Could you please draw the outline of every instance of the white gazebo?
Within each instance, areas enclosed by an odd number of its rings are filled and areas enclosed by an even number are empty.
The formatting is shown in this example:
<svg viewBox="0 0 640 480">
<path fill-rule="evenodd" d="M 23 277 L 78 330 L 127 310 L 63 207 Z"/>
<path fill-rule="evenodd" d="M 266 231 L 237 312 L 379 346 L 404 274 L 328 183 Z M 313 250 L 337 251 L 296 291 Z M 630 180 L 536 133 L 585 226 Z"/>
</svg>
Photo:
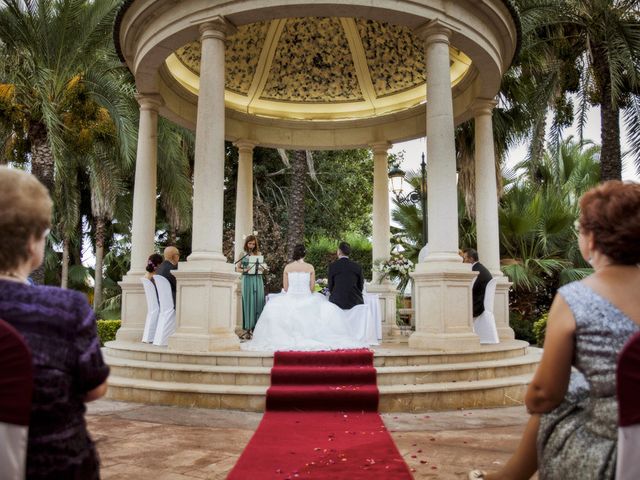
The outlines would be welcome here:
<svg viewBox="0 0 640 480">
<path fill-rule="evenodd" d="M 146 307 L 140 278 L 154 245 L 157 162 L 157 122 L 158 114 L 196 131 L 192 253 L 177 269 L 177 332 L 169 339 L 169 349 L 184 352 L 210 352 L 237 349 L 236 322 L 238 277 L 222 253 L 225 140 L 234 142 L 239 150 L 236 226 L 236 248 L 241 244 L 242 235 L 252 231 L 252 153 L 255 146 L 301 149 L 371 148 L 374 156 L 373 259 L 387 259 L 390 250 L 387 163 L 387 151 L 392 143 L 427 136 L 429 255 L 416 268 L 414 277 L 416 330 L 408 341 L 411 348 L 435 352 L 478 350 L 479 340 L 472 330 L 471 285 L 475 275 L 459 258 L 454 126 L 475 118 L 476 140 L 476 186 L 478 250 L 482 261 L 498 279 L 495 315 L 500 338 L 505 342 L 514 339 L 508 324 L 508 282 L 499 269 L 498 216 L 492 114 L 501 79 L 516 54 L 519 31 L 517 15 L 509 0 L 344 0 L 336 1 L 292 0 L 128 0 L 120 10 L 115 27 L 116 46 L 121 57 L 135 77 L 141 109 L 134 195 L 131 268 L 122 282 L 122 326 L 117 335 L 118 342 L 138 342 L 142 336 Z M 391 284 L 374 282 L 367 289 L 381 295 L 384 331 L 389 336 L 395 324 L 395 290 Z"/>
</svg>

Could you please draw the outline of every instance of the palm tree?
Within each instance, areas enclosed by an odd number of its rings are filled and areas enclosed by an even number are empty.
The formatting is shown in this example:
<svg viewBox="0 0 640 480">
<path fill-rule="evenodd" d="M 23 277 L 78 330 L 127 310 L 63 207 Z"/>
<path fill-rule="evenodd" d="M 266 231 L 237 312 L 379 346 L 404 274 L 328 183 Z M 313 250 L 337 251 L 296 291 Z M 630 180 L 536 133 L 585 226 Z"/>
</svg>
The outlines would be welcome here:
<svg viewBox="0 0 640 480">
<path fill-rule="evenodd" d="M 579 75 L 577 92 L 579 100 L 578 118 L 581 131 L 586 121 L 586 112 L 590 105 L 600 105 L 602 150 L 601 157 L 601 180 L 621 179 L 622 161 L 620 142 L 620 112 L 623 111 L 625 122 L 629 129 L 636 163 L 640 169 L 640 106 L 637 99 L 640 88 L 640 76 L 638 72 L 640 57 L 640 13 L 635 0 L 520 0 L 519 4 L 525 35 L 532 34 L 538 42 L 545 43 L 552 48 L 560 45 L 564 46 L 563 59 L 570 59 Z"/>
<path fill-rule="evenodd" d="M 93 99 L 111 113 L 111 117 L 118 120 L 120 99 L 112 93 L 120 93 L 112 86 L 118 75 L 110 74 L 119 65 L 111 44 L 111 30 L 120 0 L 104 0 L 97 2 L 86 0 L 3 0 L 4 6 L 0 11 L 0 70 L 5 83 L 4 101 L 0 102 L 0 121 L 11 126 L 17 137 L 27 139 L 32 171 L 52 193 L 54 186 L 55 165 L 63 163 L 66 150 L 64 138 L 66 128 L 65 117 L 77 102 L 79 92 Z M 123 126 L 116 120 L 116 127 Z"/>
<path fill-rule="evenodd" d="M 305 200 L 307 185 L 307 153 L 303 150 L 297 150 L 292 153 L 291 158 L 291 179 L 289 197 L 288 222 L 287 243 L 287 251 L 288 259 L 292 259 L 294 246 L 304 242 L 304 222 Z"/>
<path fill-rule="evenodd" d="M 420 250 L 423 246 L 423 225 L 422 206 L 411 202 L 401 202 L 394 197 L 391 218 L 399 227 L 392 226 L 391 229 L 393 243 L 401 248 L 403 255 L 414 263 L 417 263 Z M 406 181 L 412 189 L 419 191 L 422 180 L 420 172 L 412 171 L 408 171 L 405 176 Z"/>
<path fill-rule="evenodd" d="M 525 174 L 507 185 L 499 208 L 501 257 L 502 269 L 513 283 L 514 293 L 513 311 L 519 311 L 526 318 L 535 318 L 541 297 L 550 302 L 555 286 L 582 278 L 592 271 L 580 255 L 574 223 L 579 214 L 578 202 L 580 195 L 599 182 L 599 148 L 588 141 L 586 147 L 570 138 L 560 144 L 556 151 L 546 151 L 541 162 L 533 171 L 525 161 L 517 167 Z"/>
<path fill-rule="evenodd" d="M 68 288 L 69 272 L 70 245 L 73 239 L 78 240 L 78 230 L 80 223 L 80 197 L 77 178 L 77 172 L 74 174 L 68 174 L 64 176 L 66 182 L 57 182 L 54 191 L 54 233 L 61 239 L 63 248 L 61 269 L 60 286 L 63 288 Z M 77 166 L 75 161 L 68 161 L 65 168 L 72 168 L 77 170 Z"/>
<path fill-rule="evenodd" d="M 158 171 L 160 204 L 165 213 L 168 225 L 167 230 L 168 245 L 175 245 L 178 233 L 186 231 L 191 226 L 192 188 L 191 178 L 192 174 L 191 164 L 194 154 L 194 138 L 193 133 L 164 119 L 160 119 L 158 127 Z"/>
<path fill-rule="evenodd" d="M 75 145 L 92 142 L 93 132 L 84 122 L 92 122 L 96 113 L 110 117 L 123 155 L 131 155 L 135 131 L 125 113 L 131 100 L 122 95 L 121 84 L 126 78 L 111 45 L 111 30 L 119 0 L 107 0 L 95 2 L 87 0 L 4 0 L 0 15 L 0 69 L 4 83 L 0 87 L 0 122 L 2 126 L 5 149 L 14 161 L 31 164 L 31 170 L 55 197 L 59 197 L 58 207 L 64 195 L 74 204 L 72 193 L 64 189 L 75 185 L 77 170 L 74 165 L 66 165 L 75 154 Z M 63 223 L 64 266 L 68 264 L 68 248 L 73 222 L 74 212 L 53 212 Z M 43 281 L 45 271 L 41 268 L 32 275 L 37 282 Z M 64 285 L 67 278 L 66 270 L 61 278 Z M 61 184 L 56 193 L 56 184 Z"/>
</svg>

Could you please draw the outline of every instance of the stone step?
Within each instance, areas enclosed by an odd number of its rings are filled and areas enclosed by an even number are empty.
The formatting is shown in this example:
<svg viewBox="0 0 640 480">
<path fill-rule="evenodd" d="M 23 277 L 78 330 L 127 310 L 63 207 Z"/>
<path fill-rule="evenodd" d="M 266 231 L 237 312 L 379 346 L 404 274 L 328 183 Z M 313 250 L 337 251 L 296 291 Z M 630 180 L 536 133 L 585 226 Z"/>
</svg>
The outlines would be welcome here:
<svg viewBox="0 0 640 480">
<path fill-rule="evenodd" d="M 271 367 L 200 365 L 189 365 L 182 363 L 168 363 L 125 359 L 108 355 L 104 358 L 111 367 L 113 376 L 127 378 L 167 382 L 190 383 L 213 385 L 270 385 Z M 468 363 L 409 366 L 376 367 L 378 386 L 397 385 L 417 385 L 429 383 L 473 381 L 527 374 L 534 371 L 540 358 L 539 351 L 534 351 L 524 356 L 479 362 L 472 364 Z"/>
<path fill-rule="evenodd" d="M 247 352 L 238 350 L 213 352 L 183 352 L 136 342 L 124 342 L 116 341 L 107 343 L 104 349 L 105 354 L 111 358 L 121 358 L 133 360 L 150 361 L 165 363 L 181 363 L 195 365 L 239 366 L 273 367 L 273 353 Z M 471 352 L 450 352 L 444 353 L 415 350 L 410 349 L 405 345 L 389 343 L 374 347 L 374 367 L 381 367 L 441 364 L 473 363 L 492 360 L 499 360 L 525 356 L 529 350 L 528 343 L 521 341 L 514 340 L 494 345 L 484 345 Z"/>
<path fill-rule="evenodd" d="M 380 412 L 422 412 L 480 407 L 485 408 L 522 404 L 522 398 L 527 385 L 531 378 L 531 374 L 474 381 L 444 382 L 415 385 L 383 385 L 379 387 L 380 395 Z M 264 411 L 267 386 L 237 385 L 218 385 L 170 382 L 128 378 L 112 375 L 109 379 L 108 397 L 116 400 L 143 403 L 252 411 Z"/>
</svg>

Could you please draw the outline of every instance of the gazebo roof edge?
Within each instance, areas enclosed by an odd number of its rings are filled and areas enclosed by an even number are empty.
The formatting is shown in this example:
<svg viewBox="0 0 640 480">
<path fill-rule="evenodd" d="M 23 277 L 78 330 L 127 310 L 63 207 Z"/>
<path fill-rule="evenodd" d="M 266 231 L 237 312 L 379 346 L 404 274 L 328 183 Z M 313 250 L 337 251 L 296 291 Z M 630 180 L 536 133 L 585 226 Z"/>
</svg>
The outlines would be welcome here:
<svg viewBox="0 0 640 480">
<path fill-rule="evenodd" d="M 522 39 L 522 26 L 519 12 L 514 0 L 501 0 L 503 4 L 507 7 L 516 27 L 516 47 L 510 63 L 510 67 L 515 62 L 519 55 L 521 49 Z M 122 63 L 126 64 L 126 60 L 122 52 L 122 48 L 119 34 L 122 21 L 129 7 L 133 4 L 135 0 L 123 0 L 115 19 L 113 33 L 113 38 L 116 52 Z"/>
</svg>

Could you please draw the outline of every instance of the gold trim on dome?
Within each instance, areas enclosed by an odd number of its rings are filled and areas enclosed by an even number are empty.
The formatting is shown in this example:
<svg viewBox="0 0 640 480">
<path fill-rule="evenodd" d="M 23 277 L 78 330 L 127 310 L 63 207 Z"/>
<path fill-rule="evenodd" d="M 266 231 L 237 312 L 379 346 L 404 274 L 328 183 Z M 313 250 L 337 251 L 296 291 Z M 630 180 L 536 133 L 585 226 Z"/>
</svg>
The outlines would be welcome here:
<svg viewBox="0 0 640 480">
<path fill-rule="evenodd" d="M 407 28 L 368 20 L 332 17 L 281 19 L 242 26 L 227 41 L 225 103 L 227 107 L 244 113 L 272 118 L 303 120 L 346 120 L 373 117 L 411 108 L 426 101 L 423 55 L 417 45 L 422 45 Z M 178 84 L 197 96 L 199 88 L 199 59 L 191 43 L 166 58 L 166 67 Z M 450 71 L 452 87 L 461 82 L 471 68 L 471 61 L 465 54 L 454 47 L 450 47 Z M 306 86 L 308 93 L 302 93 L 301 85 L 310 78 L 319 84 Z M 374 39 L 376 31 L 381 34 L 380 38 Z M 402 57 L 391 61 L 394 55 Z M 407 60 L 407 54 L 416 58 Z M 244 42 L 244 46 L 235 45 Z"/>
<path fill-rule="evenodd" d="M 264 21 L 251 24 L 240 26 L 235 33 L 227 37 L 226 41 L 225 70 L 226 68 L 225 88 L 240 93 L 246 94 L 249 90 L 256 71 L 260 53 L 263 49 L 263 45 L 268 31 L 269 24 Z M 180 48 L 175 53 L 181 63 L 195 75 L 199 75 L 200 71 L 201 46 L 199 41 L 194 41 Z"/>
</svg>

